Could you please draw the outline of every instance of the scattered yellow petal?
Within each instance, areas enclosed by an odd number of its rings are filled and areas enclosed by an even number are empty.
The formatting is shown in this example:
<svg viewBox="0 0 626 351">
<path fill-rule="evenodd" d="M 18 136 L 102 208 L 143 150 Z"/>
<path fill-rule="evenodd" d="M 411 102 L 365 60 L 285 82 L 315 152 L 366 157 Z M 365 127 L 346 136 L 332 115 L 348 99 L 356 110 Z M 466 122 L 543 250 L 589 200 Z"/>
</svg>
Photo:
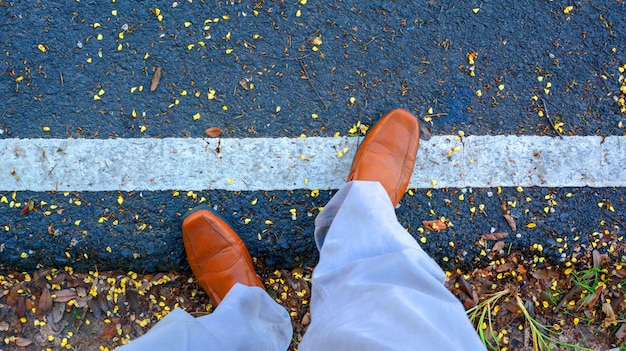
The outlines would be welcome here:
<svg viewBox="0 0 626 351">
<path fill-rule="evenodd" d="M 350 103 L 350 104 L 354 104 L 356 100 L 356 98 L 354 97 L 352 97 L 349 99 Z"/>
<path fill-rule="evenodd" d="M 473 8 L 472 10 L 475 14 L 479 12 L 480 10 L 480 8 Z"/>
<path fill-rule="evenodd" d="M 573 10 L 574 6 L 570 6 L 572 5 L 565 7 L 563 11 L 566 14 L 568 14 Z"/>
<path fill-rule="evenodd" d="M 44 126 L 43 129 L 43 131 L 48 132 L 50 132 L 51 128 L 50 130 L 50 127 Z"/>
<path fill-rule="evenodd" d="M 532 222 L 526 225 L 526 227 L 530 229 L 534 228 L 536 227 L 536 223 L 532 223 Z"/>
<path fill-rule="evenodd" d="M 197 113 L 193 115 L 193 120 L 200 120 L 200 113 Z"/>
<path fill-rule="evenodd" d="M 117 10 L 112 10 L 111 12 L 113 16 L 117 16 Z"/>
<path fill-rule="evenodd" d="M 122 195 L 119 195 L 117 199 L 118 204 L 122 205 L 121 204 L 123 203 L 124 199 L 123 199 Z"/>
</svg>

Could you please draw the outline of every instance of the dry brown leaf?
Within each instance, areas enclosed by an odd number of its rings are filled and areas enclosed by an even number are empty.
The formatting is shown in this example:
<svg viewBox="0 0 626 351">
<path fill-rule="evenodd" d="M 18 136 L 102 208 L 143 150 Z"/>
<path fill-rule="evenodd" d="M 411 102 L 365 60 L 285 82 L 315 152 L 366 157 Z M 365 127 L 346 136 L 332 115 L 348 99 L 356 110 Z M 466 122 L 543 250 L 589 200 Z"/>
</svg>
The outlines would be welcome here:
<svg viewBox="0 0 626 351">
<path fill-rule="evenodd" d="M 33 341 L 27 338 L 17 337 L 15 341 L 16 345 L 20 347 L 25 347 L 33 343 Z"/>
<path fill-rule="evenodd" d="M 514 314 L 516 314 L 521 311 L 521 309 L 519 305 L 513 300 L 511 300 L 503 305 L 504 308 L 508 311 Z"/>
<path fill-rule="evenodd" d="M 611 324 L 616 321 L 616 317 L 612 307 L 610 303 L 606 302 L 605 301 L 602 305 L 602 311 L 606 317 L 603 322 L 604 325 L 608 325 Z"/>
<path fill-rule="evenodd" d="M 593 293 L 589 295 L 584 299 L 583 300 L 580 306 L 580 307 L 584 307 L 586 306 L 588 310 L 589 309 L 593 308 L 596 304 L 598 300 L 603 289 L 602 285 L 601 287 L 600 285 Z"/>
<path fill-rule="evenodd" d="M 166 274 L 162 273 L 158 273 L 154 275 L 151 280 L 152 282 L 156 282 L 163 278 L 163 276 Z"/>
<path fill-rule="evenodd" d="M 613 270 L 613 274 L 617 277 L 621 279 L 622 279 L 626 278 L 626 269 L 623 268 L 619 270 Z"/>
<path fill-rule="evenodd" d="M 17 315 L 20 319 L 24 317 L 26 310 L 25 301 L 25 297 L 20 295 L 21 296 L 18 296 L 16 313 Z"/>
<path fill-rule="evenodd" d="M 493 233 L 481 235 L 481 237 L 480 238 L 484 240 L 499 240 L 507 237 L 509 233 L 505 232 L 495 232 Z"/>
<path fill-rule="evenodd" d="M 512 215 L 507 214 L 503 215 L 506 221 L 510 227 L 512 231 L 516 231 L 516 224 L 515 219 L 511 216 Z"/>
<path fill-rule="evenodd" d="M 113 318 L 110 323 L 104 328 L 99 336 L 99 339 L 104 340 L 108 340 L 110 339 L 116 334 L 118 326 L 120 325 L 119 322 L 120 322 L 119 318 Z"/>
<path fill-rule="evenodd" d="M 78 296 L 76 292 L 69 289 L 64 289 L 58 291 L 54 293 L 53 298 L 54 302 L 63 303 L 67 302 L 77 297 Z"/>
<path fill-rule="evenodd" d="M 593 267 L 596 268 L 600 267 L 602 263 L 601 255 L 599 251 L 595 249 L 592 252 Z"/>
<path fill-rule="evenodd" d="M 94 300 L 88 300 L 87 303 L 93 314 L 96 319 L 101 319 L 102 317 L 102 311 L 98 302 Z"/>
<path fill-rule="evenodd" d="M 464 279 L 462 275 L 458 275 L 457 281 L 459 285 L 459 289 L 466 294 L 469 298 L 470 298 L 474 297 L 472 293 L 473 289 L 472 285 Z"/>
<path fill-rule="evenodd" d="M 86 306 L 88 302 L 88 301 L 92 300 L 92 296 L 91 295 L 87 295 L 85 296 L 84 296 L 77 298 L 76 303 L 77 301 L 77 307 L 81 308 Z"/>
<path fill-rule="evenodd" d="M 59 304 L 54 304 L 52 312 L 48 315 L 52 318 L 48 318 L 54 323 L 59 323 L 62 319 L 65 313 L 65 305 L 63 304 L 57 303 Z"/>
<path fill-rule="evenodd" d="M 141 307 L 139 295 L 136 290 L 132 289 L 128 289 L 126 295 L 127 295 L 127 299 L 130 310 L 134 312 L 139 313 L 141 312 Z"/>
<path fill-rule="evenodd" d="M 248 78 L 244 78 L 239 81 L 239 84 L 245 91 L 249 90 L 249 80 Z"/>
<path fill-rule="evenodd" d="M 303 317 L 301 321 L 301 324 L 305 326 L 309 324 L 310 322 L 310 317 L 308 313 L 306 313 Z"/>
<path fill-rule="evenodd" d="M 38 310 L 42 313 L 47 313 L 51 311 L 52 309 L 52 301 L 51 294 L 48 288 L 44 288 L 41 294 L 38 305 Z"/>
<path fill-rule="evenodd" d="M 151 92 L 155 91 L 158 87 L 161 77 L 162 71 L 162 67 L 156 67 L 154 73 L 151 83 L 151 87 L 150 88 Z"/>
<path fill-rule="evenodd" d="M 505 245 L 504 241 L 497 241 L 492 248 L 493 253 L 494 252 L 498 252 L 503 249 Z"/>
<path fill-rule="evenodd" d="M 66 274 L 63 272 L 62 272 L 50 280 L 51 285 L 52 284 L 58 284 L 60 285 L 66 278 Z"/>
<path fill-rule="evenodd" d="M 6 298 L 6 304 L 11 307 L 13 307 L 17 305 L 18 299 L 19 294 L 18 291 L 20 288 L 19 286 L 14 286 L 9 292 Z"/>
<path fill-rule="evenodd" d="M 9 325 L 8 322 L 4 321 L 0 321 L 0 331 L 7 331 L 9 329 Z"/>
<path fill-rule="evenodd" d="M 29 298 L 28 298 L 25 300 L 25 304 L 26 310 L 30 311 L 37 306 L 34 300 Z"/>
<path fill-rule="evenodd" d="M 22 216 L 26 215 L 31 211 L 34 209 L 34 203 L 32 200 L 28 200 L 26 204 L 20 212 L 21 217 Z"/>
<path fill-rule="evenodd" d="M 222 134 L 222 130 L 220 128 L 214 127 L 209 127 L 211 128 L 207 128 L 205 132 L 207 136 L 212 137 L 218 137 Z"/>
<path fill-rule="evenodd" d="M 543 269 L 539 269 L 537 270 L 531 273 L 531 274 L 539 283 L 542 288 L 542 289 L 546 289 L 551 286 L 551 282 L 556 278 L 552 276 L 550 271 Z"/>
<path fill-rule="evenodd" d="M 439 231 L 447 229 L 447 225 L 445 223 L 438 219 L 439 220 L 426 220 L 422 221 L 422 225 L 428 229 L 429 230 L 435 231 Z"/>
<path fill-rule="evenodd" d="M 495 270 L 497 273 L 506 272 L 510 271 L 513 267 L 513 264 L 510 262 L 506 262 L 506 263 L 498 265 L 495 269 Z"/>
</svg>

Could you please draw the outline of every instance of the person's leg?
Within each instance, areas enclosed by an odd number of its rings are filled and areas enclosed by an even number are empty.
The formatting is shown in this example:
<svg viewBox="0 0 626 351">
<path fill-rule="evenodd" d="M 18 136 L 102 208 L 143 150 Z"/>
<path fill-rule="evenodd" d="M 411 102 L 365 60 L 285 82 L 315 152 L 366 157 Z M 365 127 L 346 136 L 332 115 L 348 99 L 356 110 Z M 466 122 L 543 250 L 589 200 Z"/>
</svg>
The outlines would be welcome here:
<svg viewBox="0 0 626 351">
<path fill-rule="evenodd" d="M 158 323 L 145 335 L 123 347 L 123 351 L 136 350 L 274 350 L 284 351 L 289 347 L 293 330 L 290 318 L 286 310 L 275 302 L 266 292 L 262 283 L 255 272 L 251 257 L 242 241 L 224 220 L 207 207 L 198 207 L 184 217 L 182 229 L 185 249 L 190 266 L 199 284 L 209 295 L 218 308 L 211 314 L 197 319 L 179 309 L 175 310 Z"/>
<path fill-rule="evenodd" d="M 347 184 L 335 195 L 316 220 L 315 241 L 321 246 L 320 259 L 312 277 L 311 323 L 299 347 L 299 351 L 316 350 L 480 350 L 484 348 L 469 321 L 461 304 L 443 285 L 445 274 L 396 220 L 394 209 L 385 190 L 378 182 L 355 181 Z"/>
<path fill-rule="evenodd" d="M 382 119 L 370 132 L 357 152 L 347 184 L 333 197 L 316 219 L 315 239 L 321 258 L 312 276 L 311 324 L 298 348 L 302 351 L 313 350 L 480 350 L 484 348 L 469 321 L 461 304 L 444 286 L 445 274 L 398 222 L 394 210 L 406 190 L 414 165 L 418 144 L 419 126 L 415 117 L 405 110 L 394 110 Z"/>
<path fill-rule="evenodd" d="M 292 328 L 289 316 L 284 308 L 276 303 L 264 290 L 257 287 L 247 286 L 237 283 L 227 294 L 212 314 L 196 318 L 180 309 L 175 309 L 154 326 L 149 332 L 120 349 L 124 351 L 189 350 L 286 350 L 291 340 Z"/>
</svg>

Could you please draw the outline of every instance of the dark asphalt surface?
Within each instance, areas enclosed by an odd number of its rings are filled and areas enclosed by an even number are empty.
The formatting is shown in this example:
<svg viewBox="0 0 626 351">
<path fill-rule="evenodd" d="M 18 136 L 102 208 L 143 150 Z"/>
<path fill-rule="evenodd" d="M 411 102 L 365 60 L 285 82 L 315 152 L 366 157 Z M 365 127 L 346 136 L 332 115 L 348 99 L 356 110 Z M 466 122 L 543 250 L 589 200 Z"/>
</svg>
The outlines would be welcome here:
<svg viewBox="0 0 626 351">
<path fill-rule="evenodd" d="M 617 124 L 625 119 L 613 97 L 619 96 L 618 67 L 626 63 L 626 4 L 622 1 L 523 1 L 496 3 L 453 1 L 400 2 L 394 1 L 309 1 L 305 3 L 275 1 L 195 2 L 131 1 L 0 1 L 0 44 L 3 66 L 0 70 L 0 138 L 201 137 L 207 127 L 222 127 L 226 137 L 332 136 L 336 131 L 344 135 L 357 120 L 372 124 L 391 108 L 403 107 L 423 117 L 432 108 L 431 133 L 441 135 L 463 131 L 468 135 L 524 134 L 529 135 L 556 135 L 533 96 L 542 97 L 553 122 L 562 122 L 564 135 L 626 135 Z M 38 265 L 53 266 L 71 265 L 76 269 L 130 269 L 141 272 L 186 267 L 180 234 L 181 216 L 203 196 L 229 219 L 256 256 L 264 258 L 268 267 L 315 264 L 317 256 L 312 237 L 315 209 L 329 200 L 332 192 L 322 191 L 318 198 L 310 198 L 309 191 L 240 193 L 208 190 L 194 200 L 182 188 L 179 197 L 170 192 L 60 193 L 2 192 L 8 201 L 0 203 L 0 264 L 29 270 Z M 598 245 L 624 236 L 625 189 L 524 189 L 523 193 L 508 187 L 498 194 L 497 189 L 475 189 L 460 202 L 458 189 L 416 192 L 415 197 L 406 196 L 398 212 L 400 221 L 416 238 L 427 237 L 423 247 L 445 268 L 487 259 L 476 244 L 478 236 L 494 230 L 510 232 L 505 248 L 557 260 Z M 420 233 L 421 220 L 449 217 L 455 227 L 439 233 Z M 501 215 L 501 200 L 516 201 L 517 233 L 511 232 Z M 10 204 L 13 199 L 23 205 L 29 199 L 39 206 L 26 215 Z M 154 67 L 163 67 L 159 88 L 149 92 Z M 467 54 L 478 54 L 471 77 Z M 485 212 L 470 216 L 469 208 L 485 204 Z M 239 82 L 247 78 L 255 87 L 246 91 Z M 599 202 L 612 203 L 615 213 L 597 206 Z M 298 217 L 294 222 L 289 211 L 297 208 Z M 566 15 L 563 9 L 571 4 L 575 7 Z M 544 196 L 554 194 L 555 206 Z"/>
<path fill-rule="evenodd" d="M 616 126 L 623 117 L 612 97 L 619 95 L 618 68 L 626 62 L 626 6 L 623 1 L 579 1 L 571 12 L 564 15 L 565 1 L 521 1 L 483 4 L 475 1 L 310 1 L 305 5 L 290 1 L 245 1 L 208 3 L 180 1 L 172 8 L 173 1 L 80 1 L 3 1 L 0 7 L 0 37 L 3 64 L 0 93 L 3 98 L 0 127 L 6 131 L 2 137 L 85 137 L 89 138 L 130 137 L 202 136 L 208 126 L 222 127 L 230 137 L 318 135 L 329 136 L 338 131 L 343 134 L 358 120 L 376 122 L 388 110 L 400 106 L 423 116 L 431 106 L 434 113 L 447 113 L 434 119 L 434 134 L 450 134 L 459 128 L 472 135 L 552 133 L 546 119 L 538 116 L 532 96 L 542 94 L 547 82 L 553 84 L 545 99 L 551 117 L 564 123 L 564 133 L 580 135 L 613 135 L 625 133 Z M 163 67 L 162 83 L 154 93 L 148 92 L 154 66 Z M 467 53 L 476 52 L 475 77 L 470 77 Z M 255 88 L 246 91 L 238 84 L 243 79 L 250 78 Z M 312 89 L 297 58 L 303 64 L 322 101 Z M 314 38 L 322 39 L 317 51 L 312 51 Z M 143 92 L 130 93 L 131 87 L 145 86 Z M 92 99 L 101 89 L 105 91 L 99 102 Z M 208 90 L 215 89 L 215 100 L 207 99 Z M 192 119 L 196 112 L 203 116 L 198 122 Z M 356 97 L 355 105 L 350 105 L 349 97 Z M 139 124 L 149 128 L 140 134 Z M 48 133 L 41 131 L 45 125 L 52 129 Z M 475 93 L 479 88 L 484 94 L 479 98 Z M 162 22 L 154 13 L 159 8 Z M 129 27 L 120 40 L 124 25 Z M 219 18 L 218 23 L 204 23 Z"/>
<path fill-rule="evenodd" d="M 0 236 L 1 264 L 33 270 L 36 266 L 71 266 L 80 270 L 97 268 L 104 270 L 122 268 L 142 272 L 187 267 L 181 237 L 182 216 L 204 198 L 228 220 L 250 249 L 252 255 L 263 258 L 268 266 L 291 268 L 301 265 L 314 265 L 319 257 L 313 239 L 314 217 L 331 197 L 332 191 L 321 191 L 318 197 L 311 197 L 309 190 L 270 192 L 240 192 L 213 191 L 189 194 L 185 192 L 112 193 L 108 192 L 68 193 L 46 193 L 18 192 L 14 201 L 24 203 L 29 200 L 38 205 L 36 210 L 21 216 L 22 208 L 11 208 L 7 203 L 0 203 Z M 478 243 L 480 235 L 494 232 L 508 232 L 509 236 L 504 239 L 505 250 L 520 250 L 529 255 L 560 261 L 594 248 L 606 249 L 602 243 L 613 243 L 623 236 L 626 189 L 567 189 L 527 188 L 520 192 L 514 188 L 493 189 L 439 190 L 416 190 L 413 196 L 405 195 L 397 212 L 400 222 L 418 240 L 425 236 L 422 246 L 443 267 L 464 266 L 489 258 L 480 254 L 482 250 L 488 251 L 495 242 L 490 240 L 485 248 Z M 423 220 L 437 219 L 443 216 L 454 224 L 444 232 L 420 231 Z M 501 208 L 503 200 L 516 220 L 517 231 L 513 232 L 504 219 Z M 296 220 L 292 219 L 289 209 L 296 209 Z M 121 195 L 124 200 L 120 206 L 117 199 Z M 542 244 L 543 252 L 533 245 Z M 527 228 L 530 223 L 536 224 L 535 228 Z M 10 203 L 12 194 L 6 194 Z M 246 225 L 245 218 L 252 220 Z M 41 201 L 48 203 L 41 207 Z"/>
</svg>

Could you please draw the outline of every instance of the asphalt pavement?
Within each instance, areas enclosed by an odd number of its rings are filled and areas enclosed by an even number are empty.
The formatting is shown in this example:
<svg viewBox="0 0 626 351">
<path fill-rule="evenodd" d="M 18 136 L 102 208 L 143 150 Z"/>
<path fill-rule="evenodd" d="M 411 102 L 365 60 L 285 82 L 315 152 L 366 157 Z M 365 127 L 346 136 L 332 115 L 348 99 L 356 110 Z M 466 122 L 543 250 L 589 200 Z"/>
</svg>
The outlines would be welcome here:
<svg viewBox="0 0 626 351">
<path fill-rule="evenodd" d="M 0 81 L 0 139 L 88 139 L 203 138 L 208 127 L 220 128 L 223 138 L 342 137 L 361 134 L 357 124 L 371 126 L 392 108 L 401 107 L 413 112 L 435 136 L 477 136 L 518 135 L 563 138 L 574 136 L 625 136 L 623 72 L 626 66 L 626 3 L 620 2 L 509 1 L 494 3 L 475 1 L 231 1 L 208 2 L 196 1 L 0 1 L 0 43 L 2 62 Z M 40 191 L 0 189 L 0 265 L 27 270 L 39 266 L 71 266 L 78 270 L 111 269 L 150 271 L 187 268 L 179 230 L 184 212 L 200 203 L 208 203 L 224 214 L 255 255 L 271 267 L 314 265 L 318 258 L 312 236 L 314 217 L 337 189 L 313 189 L 303 184 L 300 189 L 256 191 L 193 189 L 101 191 Z M 624 257 L 623 235 L 626 209 L 624 187 L 498 187 L 496 183 L 490 187 L 417 189 L 406 195 L 397 211 L 399 220 L 434 259 L 447 268 L 487 262 L 495 241 L 479 239 L 482 234 L 509 232 L 496 249 L 507 251 L 519 250 L 537 260 L 568 261 L 595 247 L 610 255 Z M 422 221 L 443 219 L 447 230 L 428 230 Z M 140 161 L 152 155 L 130 153 L 124 157 Z M 0 170 L 0 177 L 16 177 L 11 168 Z M 515 219 L 517 230 L 513 231 L 503 214 Z"/>
</svg>

